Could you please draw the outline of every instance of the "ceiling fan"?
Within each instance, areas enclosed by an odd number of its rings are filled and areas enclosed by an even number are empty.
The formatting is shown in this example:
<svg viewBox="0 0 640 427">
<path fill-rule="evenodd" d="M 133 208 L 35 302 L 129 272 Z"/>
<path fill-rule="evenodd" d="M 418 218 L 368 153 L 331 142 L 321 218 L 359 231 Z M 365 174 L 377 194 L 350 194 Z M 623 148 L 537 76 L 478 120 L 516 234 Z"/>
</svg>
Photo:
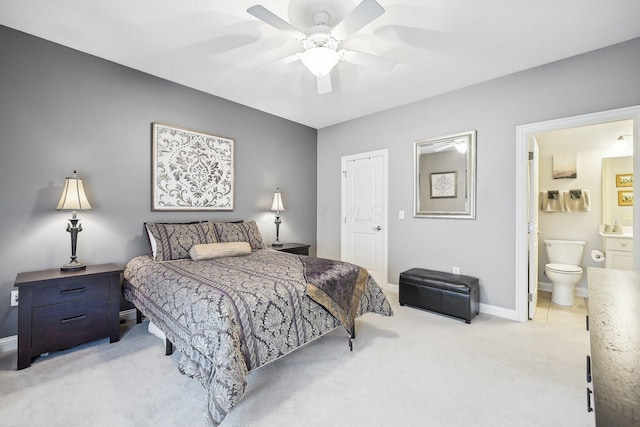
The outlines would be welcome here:
<svg viewBox="0 0 640 427">
<path fill-rule="evenodd" d="M 330 19 L 329 13 L 323 10 L 319 10 L 313 14 L 314 25 L 305 33 L 295 27 L 260 5 L 255 5 L 247 9 L 248 13 L 301 42 L 305 50 L 283 59 L 284 63 L 291 63 L 299 60 L 316 76 L 318 93 L 323 94 L 330 93 L 332 89 L 330 72 L 339 61 L 349 62 L 358 65 L 389 72 L 394 68 L 396 61 L 366 53 L 338 48 L 340 44 L 351 35 L 382 15 L 385 11 L 383 7 L 374 0 L 363 0 L 341 21 L 332 28 L 327 25 Z"/>
</svg>

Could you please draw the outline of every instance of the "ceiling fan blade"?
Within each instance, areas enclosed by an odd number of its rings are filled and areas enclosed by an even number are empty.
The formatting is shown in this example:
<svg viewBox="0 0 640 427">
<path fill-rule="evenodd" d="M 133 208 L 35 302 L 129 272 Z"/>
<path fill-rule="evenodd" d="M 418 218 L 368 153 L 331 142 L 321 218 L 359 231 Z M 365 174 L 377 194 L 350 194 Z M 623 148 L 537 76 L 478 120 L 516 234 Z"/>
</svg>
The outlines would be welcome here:
<svg viewBox="0 0 640 427">
<path fill-rule="evenodd" d="M 340 58 L 346 62 L 386 72 L 391 72 L 396 65 L 396 61 L 386 58 L 361 52 L 341 49 L 339 52 Z"/>
<path fill-rule="evenodd" d="M 331 35 L 339 42 L 344 40 L 354 33 L 380 16 L 385 12 L 384 8 L 374 0 L 363 0 L 360 4 L 353 9 L 348 15 L 331 30 Z"/>
<path fill-rule="evenodd" d="M 295 62 L 299 60 L 301 60 L 302 54 L 303 53 L 296 53 L 280 59 L 279 62 L 281 62 L 285 64 L 287 64 Z"/>
<path fill-rule="evenodd" d="M 306 39 L 306 35 L 302 32 L 267 9 L 260 5 L 254 5 L 247 9 L 248 13 L 277 29 L 282 31 L 299 41 Z"/>
<path fill-rule="evenodd" d="M 317 84 L 318 94 L 326 94 L 332 92 L 332 88 L 331 77 L 330 73 L 329 73 L 324 76 L 320 77 L 317 77 Z"/>
</svg>

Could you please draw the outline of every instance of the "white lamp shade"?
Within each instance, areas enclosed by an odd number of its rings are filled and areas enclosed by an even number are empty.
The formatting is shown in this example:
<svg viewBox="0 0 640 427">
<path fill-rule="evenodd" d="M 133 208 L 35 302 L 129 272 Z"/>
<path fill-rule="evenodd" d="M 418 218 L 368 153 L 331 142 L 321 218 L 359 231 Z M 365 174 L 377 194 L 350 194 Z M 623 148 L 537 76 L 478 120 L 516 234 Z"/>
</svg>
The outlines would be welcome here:
<svg viewBox="0 0 640 427">
<path fill-rule="evenodd" d="M 273 211 L 284 211 L 285 209 L 282 201 L 281 194 L 279 191 L 274 192 L 274 196 L 271 209 Z"/>
<path fill-rule="evenodd" d="M 302 55 L 301 61 L 315 76 L 320 77 L 326 76 L 339 61 L 339 55 L 335 50 L 325 47 L 315 47 L 305 51 Z"/>
<path fill-rule="evenodd" d="M 85 194 L 82 179 L 77 177 L 74 172 L 74 176 L 66 178 L 64 188 L 59 202 L 55 210 L 90 210 L 92 208 Z"/>
</svg>

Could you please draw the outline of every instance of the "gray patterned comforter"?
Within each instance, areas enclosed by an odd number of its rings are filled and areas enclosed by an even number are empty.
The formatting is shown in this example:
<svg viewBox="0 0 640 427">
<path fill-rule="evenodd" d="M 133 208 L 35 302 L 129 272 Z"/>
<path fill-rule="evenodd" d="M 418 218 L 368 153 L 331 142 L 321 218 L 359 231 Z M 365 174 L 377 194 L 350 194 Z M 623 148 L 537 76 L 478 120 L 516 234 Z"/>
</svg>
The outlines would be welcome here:
<svg viewBox="0 0 640 427">
<path fill-rule="evenodd" d="M 340 322 L 321 306 L 306 296 L 302 263 L 299 256 L 266 249 L 257 250 L 246 256 L 221 258 L 203 261 L 184 260 L 156 263 L 147 255 L 133 258 L 125 267 L 123 293 L 144 315 L 158 326 L 181 353 L 178 369 L 184 374 L 199 380 L 208 391 L 208 421 L 216 426 L 244 395 L 248 372 L 289 352 L 339 326 Z M 373 312 L 389 316 L 393 315 L 390 305 L 376 282 L 370 276 L 361 299 L 358 314 Z"/>
</svg>

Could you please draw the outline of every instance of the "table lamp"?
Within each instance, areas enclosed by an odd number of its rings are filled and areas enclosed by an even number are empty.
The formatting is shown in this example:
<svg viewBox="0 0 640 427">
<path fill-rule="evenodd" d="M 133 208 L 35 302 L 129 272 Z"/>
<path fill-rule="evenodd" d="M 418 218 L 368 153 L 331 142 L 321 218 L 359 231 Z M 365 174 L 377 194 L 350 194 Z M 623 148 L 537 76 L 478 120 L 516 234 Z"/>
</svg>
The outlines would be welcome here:
<svg viewBox="0 0 640 427">
<path fill-rule="evenodd" d="M 73 175 L 66 178 L 64 188 L 59 202 L 56 208 L 58 210 L 72 211 L 72 217 L 67 225 L 66 231 L 70 233 L 71 239 L 71 258 L 69 262 L 61 267 L 61 271 L 73 271 L 82 270 L 86 268 L 85 264 L 79 262 L 76 255 L 77 239 L 77 235 L 82 229 L 82 225 L 78 225 L 77 210 L 91 210 L 92 208 L 85 194 L 82 179 L 77 177 L 75 169 Z"/>
<path fill-rule="evenodd" d="M 275 221 L 276 229 L 276 240 L 272 244 L 272 246 L 284 246 L 279 240 L 279 227 L 281 223 L 280 216 L 280 212 L 285 210 L 282 200 L 281 195 L 278 187 L 274 194 L 271 211 L 276 211 L 276 217 Z"/>
</svg>

